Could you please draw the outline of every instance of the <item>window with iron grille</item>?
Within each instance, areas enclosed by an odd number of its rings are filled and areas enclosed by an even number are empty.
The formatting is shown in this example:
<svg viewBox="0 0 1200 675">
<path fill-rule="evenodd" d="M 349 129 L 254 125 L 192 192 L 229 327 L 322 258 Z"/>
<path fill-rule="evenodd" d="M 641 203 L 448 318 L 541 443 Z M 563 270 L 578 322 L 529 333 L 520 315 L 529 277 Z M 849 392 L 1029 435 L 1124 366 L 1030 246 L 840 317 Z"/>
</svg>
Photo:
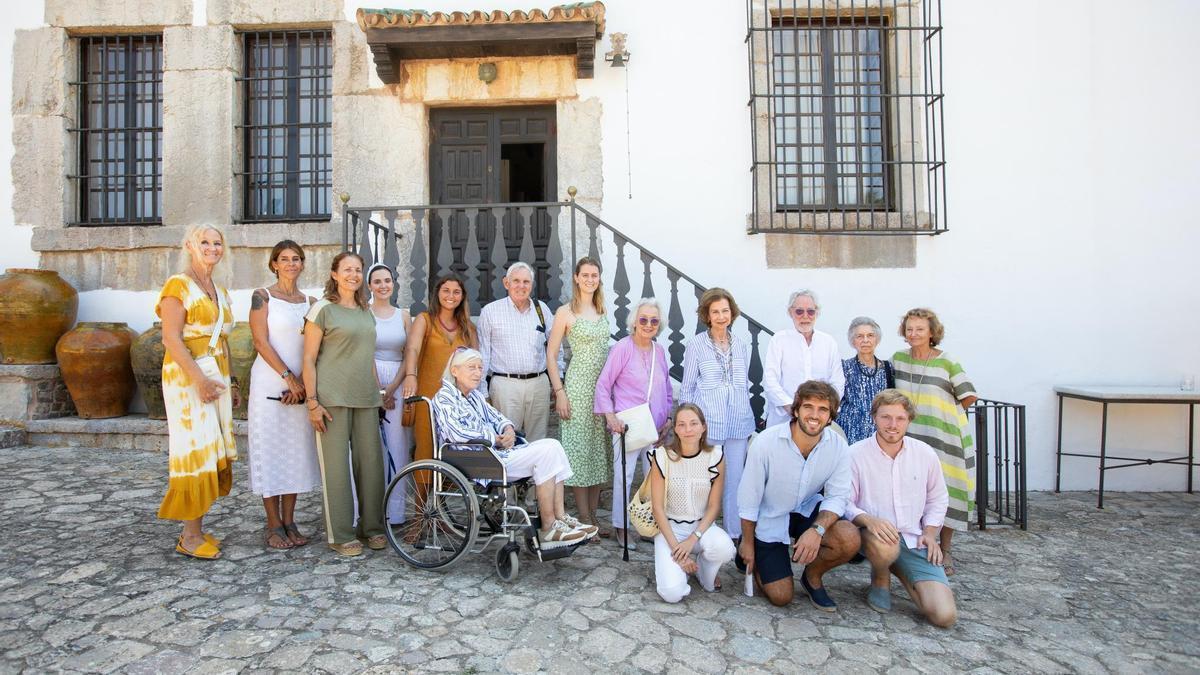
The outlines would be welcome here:
<svg viewBox="0 0 1200 675">
<path fill-rule="evenodd" d="M 73 129 L 78 155 L 77 173 L 71 177 L 78 186 L 78 225 L 130 224 L 157 224 L 161 222 L 162 164 L 162 35 L 138 36 L 97 36 L 80 38 L 79 76 L 76 82 L 79 126 Z"/>
<path fill-rule="evenodd" d="M 329 219 L 331 212 L 332 163 L 331 142 L 331 33 L 327 31 L 250 32 L 243 35 L 245 65 L 244 72 L 244 167 L 243 173 L 244 219 L 248 221 L 312 220 Z"/>
<path fill-rule="evenodd" d="M 940 0 L 748 0 L 753 160 L 754 208 L 750 228 L 751 232 L 850 233 L 938 233 L 945 230 L 945 208 L 940 51 Z"/>
</svg>

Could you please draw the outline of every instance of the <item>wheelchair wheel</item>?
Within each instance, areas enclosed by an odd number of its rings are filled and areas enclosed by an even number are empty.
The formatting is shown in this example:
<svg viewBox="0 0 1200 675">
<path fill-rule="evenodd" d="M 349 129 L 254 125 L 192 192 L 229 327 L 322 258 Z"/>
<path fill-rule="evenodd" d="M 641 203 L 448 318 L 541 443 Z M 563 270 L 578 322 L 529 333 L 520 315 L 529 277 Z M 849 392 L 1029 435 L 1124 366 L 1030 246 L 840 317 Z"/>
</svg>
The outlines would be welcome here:
<svg viewBox="0 0 1200 675">
<path fill-rule="evenodd" d="M 395 477 L 384 493 L 384 506 L 387 538 L 393 549 L 409 564 L 424 569 L 439 569 L 451 565 L 473 545 L 478 533 L 478 507 L 475 494 L 468 480 L 456 468 L 437 460 L 421 460 L 406 465 Z M 397 492 L 401 496 L 392 499 Z"/>
<path fill-rule="evenodd" d="M 497 572 L 500 579 L 506 583 L 512 583 L 517 578 L 519 571 L 519 546 L 515 544 L 507 544 L 498 550 L 495 563 Z"/>
</svg>

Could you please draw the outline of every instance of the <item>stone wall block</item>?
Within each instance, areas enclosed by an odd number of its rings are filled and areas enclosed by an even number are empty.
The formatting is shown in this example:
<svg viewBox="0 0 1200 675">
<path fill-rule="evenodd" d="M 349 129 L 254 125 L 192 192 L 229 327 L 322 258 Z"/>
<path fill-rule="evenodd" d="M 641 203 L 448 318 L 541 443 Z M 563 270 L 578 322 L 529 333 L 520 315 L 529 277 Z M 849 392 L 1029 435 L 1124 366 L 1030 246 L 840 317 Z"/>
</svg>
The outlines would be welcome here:
<svg viewBox="0 0 1200 675">
<path fill-rule="evenodd" d="M 916 266 L 916 236 L 871 236 L 769 234 L 765 238 L 766 261 L 768 269 L 821 268 L 912 268 Z"/>
<path fill-rule="evenodd" d="M 67 166 L 65 156 L 66 118 L 59 116 L 13 115 L 13 156 L 11 163 L 13 190 L 13 216 L 15 224 L 42 227 L 61 228 L 67 219 L 65 204 Z"/>
<path fill-rule="evenodd" d="M 419 103 L 404 103 L 392 96 L 357 95 L 333 97 L 333 192 L 348 192 L 351 196 L 350 205 L 420 204 L 428 202 L 428 121 L 426 107 Z M 336 221 L 340 222 L 340 200 L 335 200 Z"/>
<path fill-rule="evenodd" d="M 59 28 L 45 27 L 39 29 L 15 31 L 13 51 L 12 114 L 41 115 L 63 115 L 66 107 L 68 74 L 75 71 L 67 66 L 68 40 L 66 30 Z"/>
<path fill-rule="evenodd" d="M 363 31 L 354 23 L 346 21 L 338 21 L 333 24 L 332 37 L 332 55 L 333 59 L 332 84 L 332 92 L 334 96 L 364 93 L 370 88 L 370 72 L 375 66 Z"/>
<path fill-rule="evenodd" d="M 435 104 L 452 103 L 467 105 L 482 103 L 524 103 L 571 98 L 577 98 L 575 59 L 569 56 L 527 57 L 400 61 L 401 83 L 396 90 L 402 100 Z M 489 85 L 478 78 L 479 63 L 492 62 L 497 65 L 497 78 Z"/>
<path fill-rule="evenodd" d="M 554 199 L 566 199 L 568 186 L 574 186 L 578 189 L 577 198 L 579 204 L 591 210 L 598 209 L 603 200 L 603 187 L 601 135 L 602 102 L 598 98 L 559 100 L 557 108 L 557 174 L 558 192 Z"/>
<path fill-rule="evenodd" d="M 232 219 L 234 177 L 234 77 L 231 71 L 165 71 L 163 78 L 163 167 L 163 225 L 228 224 Z"/>
<path fill-rule="evenodd" d="M 294 27 L 320 25 L 344 20 L 344 3 L 340 0 L 207 0 L 207 20 L 209 24 L 229 24 L 240 27 L 253 28 Z"/>
<path fill-rule="evenodd" d="M 141 27 L 187 25 L 192 23 L 192 0 L 156 0 L 152 2 L 127 0 L 44 0 L 44 20 L 49 26 L 71 28 Z"/>
<path fill-rule="evenodd" d="M 163 62 L 164 71 L 207 70 L 222 70 L 239 72 L 240 66 L 233 28 L 226 26 L 183 26 L 166 28 L 163 33 Z"/>
</svg>

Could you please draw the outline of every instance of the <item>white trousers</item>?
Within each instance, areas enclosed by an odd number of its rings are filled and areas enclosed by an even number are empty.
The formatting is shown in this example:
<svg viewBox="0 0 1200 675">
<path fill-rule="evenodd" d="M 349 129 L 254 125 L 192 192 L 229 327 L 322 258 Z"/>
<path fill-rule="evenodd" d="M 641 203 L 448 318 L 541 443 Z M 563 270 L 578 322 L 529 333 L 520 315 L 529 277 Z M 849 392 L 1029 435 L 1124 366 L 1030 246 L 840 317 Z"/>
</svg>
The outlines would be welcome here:
<svg viewBox="0 0 1200 675">
<path fill-rule="evenodd" d="M 632 498 L 634 490 L 633 481 L 639 457 L 643 467 L 643 476 L 648 475 L 650 464 L 646 453 L 652 446 L 646 446 L 639 448 L 628 448 L 626 455 L 626 467 L 623 477 L 621 466 L 621 438 L 619 434 L 613 434 L 613 471 L 612 526 L 619 529 L 625 528 L 626 514 L 629 499 L 622 500 L 621 486 L 623 481 L 626 488 L 625 494 L 628 498 Z"/>
<path fill-rule="evenodd" d="M 698 565 L 697 579 L 706 591 L 713 592 L 715 579 L 721 565 L 733 559 L 735 554 L 735 547 L 729 535 L 714 523 L 693 546 L 692 554 Z M 665 537 L 660 533 L 654 538 L 654 556 L 656 589 L 661 598 L 668 603 L 678 603 L 691 592 L 687 575 L 674 559 Z M 698 523 L 678 523 L 671 522 L 670 526 L 678 542 L 686 538 L 695 530 Z"/>
<path fill-rule="evenodd" d="M 404 468 L 411 460 L 411 431 L 402 425 L 403 403 L 398 399 L 393 410 L 385 410 L 384 422 L 381 426 L 382 443 L 384 455 L 384 480 L 385 490 L 396 474 Z M 405 518 L 405 484 L 400 483 L 385 508 L 385 519 L 392 524 L 404 523 Z M 379 381 L 386 386 L 392 381 L 403 366 L 402 362 L 381 361 L 375 361 Z M 418 410 L 416 414 L 424 414 L 424 410 Z"/>
<path fill-rule="evenodd" d="M 724 529 L 732 539 L 741 539 L 741 528 L 737 500 L 737 493 L 746 460 L 749 438 L 736 439 L 719 440 L 709 441 L 715 445 L 721 445 L 724 452 L 725 472 L 724 491 L 722 499 L 722 514 Z"/>
<path fill-rule="evenodd" d="M 535 485 L 540 485 L 550 480 L 561 483 L 574 475 L 563 448 L 558 440 L 546 438 L 514 448 L 503 461 L 509 479 L 513 480 L 532 476 Z"/>
</svg>

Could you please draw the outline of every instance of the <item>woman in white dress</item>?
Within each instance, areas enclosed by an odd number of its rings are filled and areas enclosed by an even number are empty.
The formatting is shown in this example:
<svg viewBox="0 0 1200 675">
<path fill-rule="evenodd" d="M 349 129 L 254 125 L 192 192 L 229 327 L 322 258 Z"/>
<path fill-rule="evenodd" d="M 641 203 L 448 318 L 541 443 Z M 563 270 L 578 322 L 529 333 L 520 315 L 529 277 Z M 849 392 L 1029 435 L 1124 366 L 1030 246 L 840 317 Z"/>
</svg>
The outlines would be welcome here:
<svg viewBox="0 0 1200 675">
<path fill-rule="evenodd" d="M 375 362 L 379 386 L 383 393 L 384 416 L 381 430 L 384 456 L 384 485 L 390 484 L 395 474 L 410 462 L 411 450 L 410 430 L 402 425 L 403 402 L 396 397 L 404 379 L 403 356 L 412 321 L 409 311 L 395 308 L 391 300 L 394 284 L 394 274 L 386 264 L 375 263 L 367 271 L 367 282 L 372 298 L 370 307 L 376 323 L 376 339 Z M 388 523 L 397 524 L 404 522 L 404 493 L 403 484 L 392 495 L 385 513 Z"/>
<path fill-rule="evenodd" d="M 294 512 L 298 494 L 310 491 L 321 485 L 315 441 L 304 405 L 304 389 L 300 377 L 303 342 L 302 329 L 305 315 L 314 299 L 299 290 L 297 281 L 304 268 L 304 252 L 300 245 L 288 239 L 275 244 L 267 266 L 277 277 L 276 284 L 253 291 L 249 317 L 254 343 L 258 355 L 252 367 L 248 407 L 250 478 L 252 491 L 262 496 L 267 518 L 265 545 L 272 549 L 286 549 L 307 544 L 309 539 L 300 532 L 294 521 Z"/>
</svg>

